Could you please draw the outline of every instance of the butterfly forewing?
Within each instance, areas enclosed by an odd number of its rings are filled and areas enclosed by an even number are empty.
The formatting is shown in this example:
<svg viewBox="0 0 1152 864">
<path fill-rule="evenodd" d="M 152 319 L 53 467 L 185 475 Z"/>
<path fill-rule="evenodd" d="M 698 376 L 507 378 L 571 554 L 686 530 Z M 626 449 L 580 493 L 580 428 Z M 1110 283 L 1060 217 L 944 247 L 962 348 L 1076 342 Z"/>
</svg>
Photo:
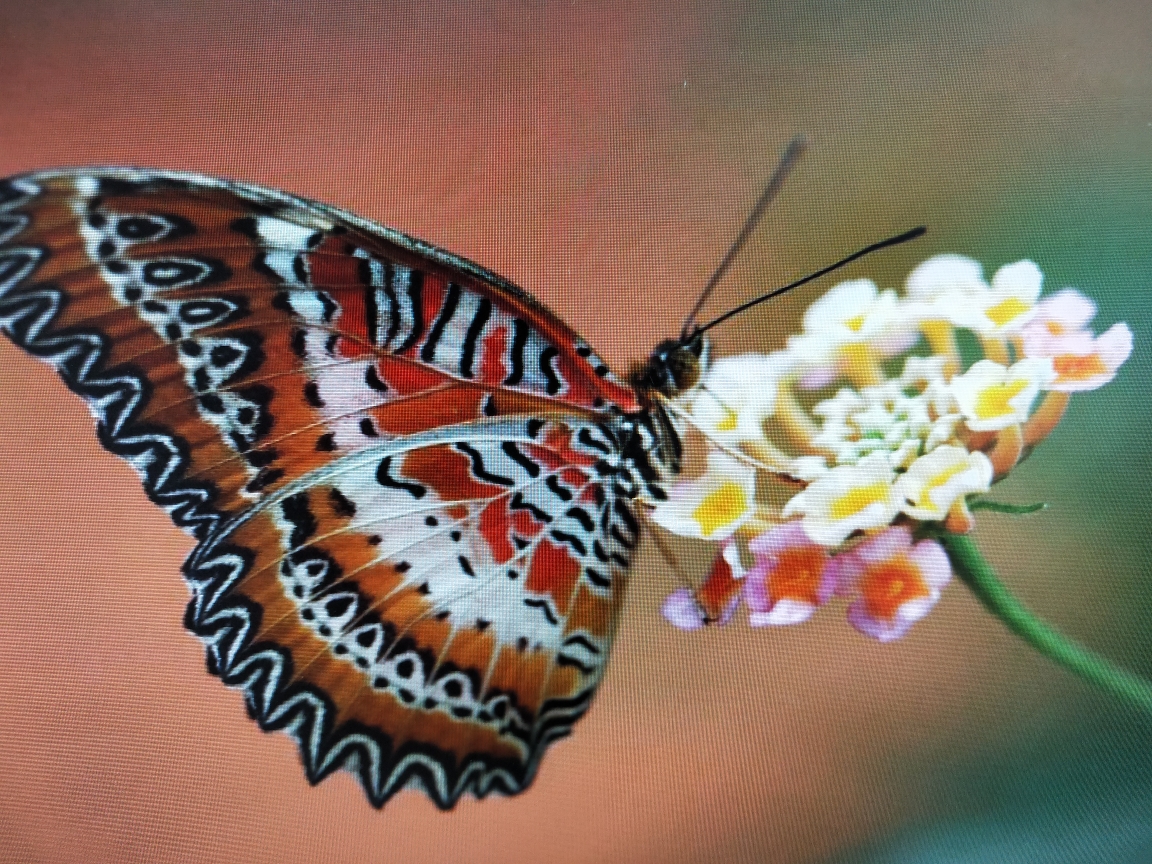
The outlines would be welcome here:
<svg viewBox="0 0 1152 864">
<path fill-rule="evenodd" d="M 17 343 L 50 361 L 93 408 L 103 444 L 138 467 L 149 495 L 201 541 L 184 568 L 193 592 L 186 622 L 205 641 L 211 670 L 243 690 L 260 725 L 293 731 L 313 782 L 342 765 L 357 772 L 376 805 L 407 784 L 422 786 L 443 807 L 464 793 L 517 792 L 531 781 L 545 746 L 581 716 L 603 672 L 638 531 L 629 502 L 637 489 L 623 457 L 635 430 L 622 419 L 641 411 L 634 392 L 615 378 L 579 337 L 529 296 L 475 265 L 341 211 L 272 191 L 185 174 L 104 169 L 26 175 L 0 185 L 0 324 Z"/>
</svg>

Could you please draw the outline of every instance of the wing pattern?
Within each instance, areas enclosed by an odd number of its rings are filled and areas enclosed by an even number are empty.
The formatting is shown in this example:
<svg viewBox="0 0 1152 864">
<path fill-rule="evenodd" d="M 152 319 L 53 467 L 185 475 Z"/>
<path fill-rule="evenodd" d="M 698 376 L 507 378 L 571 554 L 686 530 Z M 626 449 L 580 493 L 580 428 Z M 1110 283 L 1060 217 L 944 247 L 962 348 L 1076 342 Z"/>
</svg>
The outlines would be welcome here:
<svg viewBox="0 0 1152 864">
<path fill-rule="evenodd" d="M 340 766 L 356 772 L 376 807 L 405 785 L 421 787 L 445 809 L 463 794 L 517 793 L 532 781 L 545 748 L 583 714 L 604 670 L 639 530 L 631 501 L 642 489 L 660 498 L 660 434 L 630 388 L 614 377 L 586 343 L 532 298 L 478 266 L 339 210 L 272 191 L 188 174 L 98 169 L 29 174 L 0 183 L 0 326 L 15 342 L 51 363 L 92 408 L 102 444 L 137 467 L 148 495 L 200 541 L 183 568 L 192 593 L 185 624 L 205 642 L 210 671 L 245 692 L 250 712 L 264 729 L 286 729 L 298 739 L 308 778 L 315 783 Z"/>
</svg>

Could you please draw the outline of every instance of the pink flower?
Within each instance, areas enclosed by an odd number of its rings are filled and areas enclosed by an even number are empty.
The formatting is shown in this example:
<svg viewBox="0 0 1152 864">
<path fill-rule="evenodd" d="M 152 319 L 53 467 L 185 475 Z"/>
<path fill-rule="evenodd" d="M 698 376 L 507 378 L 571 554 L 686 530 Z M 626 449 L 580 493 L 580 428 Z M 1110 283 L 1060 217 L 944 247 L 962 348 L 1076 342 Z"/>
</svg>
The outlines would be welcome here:
<svg viewBox="0 0 1152 864">
<path fill-rule="evenodd" d="M 832 596 L 835 586 L 828 567 L 830 559 L 825 548 L 812 542 L 803 529 L 800 520 L 795 520 L 776 527 L 760 535 L 749 543 L 749 549 L 757 560 L 744 579 L 744 596 L 750 611 L 749 622 L 752 627 L 796 624 L 806 621 L 816 609 Z"/>
<path fill-rule="evenodd" d="M 685 586 L 677 589 L 667 596 L 661 608 L 661 613 L 669 623 L 681 630 L 690 631 L 703 627 L 706 623 L 706 617 L 703 610 L 695 599 L 691 590 Z"/>
<path fill-rule="evenodd" d="M 1070 334 L 1057 339 L 1045 340 L 1044 349 L 1049 350 L 1055 376 L 1046 389 L 1065 392 L 1078 392 L 1096 389 L 1112 380 L 1119 368 L 1130 356 L 1133 345 L 1132 333 L 1126 324 L 1121 321 L 1099 336 L 1095 337 L 1087 331 Z M 1036 344 L 1026 347 L 1031 356 L 1036 356 Z"/>
<path fill-rule="evenodd" d="M 848 609 L 847 619 L 857 630 L 882 642 L 892 641 L 904 635 L 912 625 L 931 610 L 951 577 L 950 563 L 942 547 L 934 541 L 926 540 L 913 545 L 911 531 L 905 526 L 893 526 L 861 543 L 849 552 L 836 556 L 829 568 L 837 585 L 837 592 L 854 598 Z"/>
<path fill-rule="evenodd" d="M 1125 322 L 1118 323 L 1099 336 L 1094 336 L 1087 327 L 1097 311 L 1093 301 L 1073 289 L 1066 289 L 1038 303 L 1035 317 L 1022 331 L 1024 354 L 1029 357 L 1047 357 L 1052 359 L 1055 378 L 1045 389 L 1066 392 L 1077 392 L 1095 389 L 1112 380 L 1118 369 L 1128 358 L 1132 349 L 1132 334 Z"/>
</svg>

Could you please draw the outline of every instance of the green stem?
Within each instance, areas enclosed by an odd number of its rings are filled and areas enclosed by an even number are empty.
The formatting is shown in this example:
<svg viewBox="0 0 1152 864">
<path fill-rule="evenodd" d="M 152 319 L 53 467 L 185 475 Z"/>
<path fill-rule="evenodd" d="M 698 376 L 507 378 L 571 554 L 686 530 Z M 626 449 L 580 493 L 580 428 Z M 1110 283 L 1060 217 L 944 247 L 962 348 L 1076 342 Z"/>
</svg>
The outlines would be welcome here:
<svg viewBox="0 0 1152 864">
<path fill-rule="evenodd" d="M 1091 683 L 1118 698 L 1152 712 L 1152 683 L 1139 676 L 1117 668 L 1104 658 L 1063 636 L 1037 618 L 1022 605 L 999 580 L 974 543 L 966 536 L 945 533 L 938 536 L 950 559 L 955 573 L 973 592 L 985 607 L 1018 636 L 1048 658 Z"/>
<path fill-rule="evenodd" d="M 1030 515 L 1047 509 L 1048 505 L 1044 503 L 1025 505 L 1017 505 L 981 499 L 968 502 L 969 511 L 973 512 L 984 510 L 1011 515 Z"/>
</svg>

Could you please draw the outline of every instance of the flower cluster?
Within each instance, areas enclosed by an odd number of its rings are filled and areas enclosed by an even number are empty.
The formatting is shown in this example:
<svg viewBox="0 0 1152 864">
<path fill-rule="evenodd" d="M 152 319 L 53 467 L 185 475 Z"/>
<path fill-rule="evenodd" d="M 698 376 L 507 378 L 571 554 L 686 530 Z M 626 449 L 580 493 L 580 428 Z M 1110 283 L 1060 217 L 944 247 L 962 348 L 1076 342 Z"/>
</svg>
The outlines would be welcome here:
<svg viewBox="0 0 1152 864">
<path fill-rule="evenodd" d="M 720 543 L 720 551 L 709 575 L 697 590 L 680 588 L 665 600 L 664 617 L 683 630 L 729 621 L 743 602 L 752 627 L 802 623 L 833 596 L 847 597 L 849 623 L 882 642 L 900 637 L 933 607 L 951 576 L 950 562 L 932 532 L 966 533 L 974 526 L 968 498 L 986 492 L 1050 433 L 1065 411 L 1069 393 L 1094 389 L 1111 380 L 1132 350 L 1132 334 L 1123 322 L 1096 336 L 1088 327 L 1097 310 L 1090 299 L 1070 288 L 1041 298 L 1042 273 L 1030 260 L 1003 266 L 986 282 L 978 262 L 954 254 L 927 259 L 909 275 L 902 295 L 862 279 L 838 284 L 806 311 L 801 334 L 791 336 L 784 351 L 724 358 L 707 367 L 697 386 L 666 405 L 678 424 L 701 431 L 712 445 L 706 470 L 698 478 L 679 482 L 651 515 L 656 524 L 676 534 Z"/>
</svg>

